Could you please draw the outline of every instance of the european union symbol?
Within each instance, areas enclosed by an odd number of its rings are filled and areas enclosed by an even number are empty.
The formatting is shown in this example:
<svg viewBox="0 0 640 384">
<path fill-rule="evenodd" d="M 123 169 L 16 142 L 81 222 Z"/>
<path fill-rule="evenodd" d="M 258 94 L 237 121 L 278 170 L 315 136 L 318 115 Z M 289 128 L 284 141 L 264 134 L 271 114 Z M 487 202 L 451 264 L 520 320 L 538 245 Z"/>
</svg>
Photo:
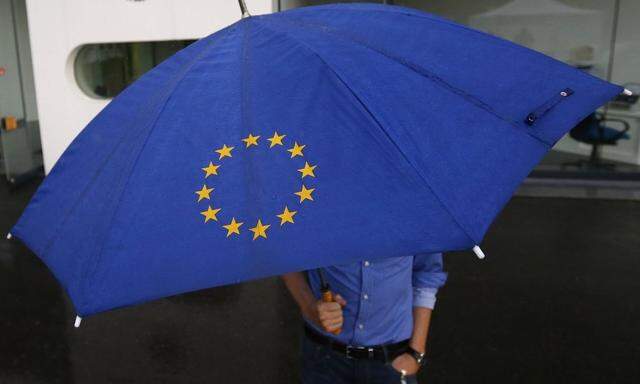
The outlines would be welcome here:
<svg viewBox="0 0 640 384">
<path fill-rule="evenodd" d="M 219 157 L 215 160 L 218 164 L 214 164 L 213 160 L 209 162 L 207 166 L 200 169 L 204 172 L 204 183 L 201 188 L 195 192 L 199 209 L 206 207 L 204 211 L 199 212 L 204 218 L 204 224 L 212 222 L 218 223 L 222 229 L 226 230 L 226 237 L 239 237 L 245 232 L 240 229 L 246 223 L 251 223 L 255 222 L 255 226 L 248 228 L 252 235 L 252 241 L 262 238 L 267 240 L 269 231 L 275 218 L 279 219 L 279 227 L 283 228 L 285 224 L 295 224 L 294 217 L 299 211 L 291 210 L 288 205 L 284 203 L 282 210 L 277 212 L 273 212 L 271 216 L 263 217 L 239 217 L 232 213 L 229 223 L 223 224 L 218 218 L 218 214 L 223 208 L 214 204 L 215 196 L 212 192 L 218 188 L 224 188 L 224 171 L 223 162 L 233 161 L 233 150 L 237 147 L 224 144 L 214 151 Z M 302 180 L 300 190 L 290 192 L 298 197 L 298 202 L 301 206 L 307 201 L 312 202 L 316 188 L 305 185 L 304 179 L 307 177 L 315 179 L 317 164 L 312 164 L 305 160 L 303 165 L 297 171 Z M 243 156 L 249 151 L 257 149 L 260 145 L 259 140 L 262 136 L 249 133 L 247 137 L 240 140 L 245 144 L 236 153 L 237 158 Z M 288 135 L 275 133 L 268 139 L 270 151 L 282 151 L 285 147 L 284 139 Z M 304 158 L 304 150 L 307 146 L 294 141 L 292 147 L 286 150 L 289 154 L 291 159 Z M 214 176 L 212 181 L 208 181 L 210 176 Z M 217 179 L 220 179 L 218 183 L 214 183 Z"/>
</svg>

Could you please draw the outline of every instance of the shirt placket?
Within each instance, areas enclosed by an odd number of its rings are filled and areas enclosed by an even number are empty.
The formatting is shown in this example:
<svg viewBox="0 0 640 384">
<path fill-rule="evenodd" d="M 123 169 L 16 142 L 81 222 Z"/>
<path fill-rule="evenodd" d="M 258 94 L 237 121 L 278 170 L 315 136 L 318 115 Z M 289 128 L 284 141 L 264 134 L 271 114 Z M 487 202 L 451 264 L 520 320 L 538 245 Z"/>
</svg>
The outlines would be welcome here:
<svg viewBox="0 0 640 384">
<path fill-rule="evenodd" d="M 359 303 L 359 309 L 355 319 L 353 343 L 357 345 L 365 345 L 364 341 L 367 340 L 366 334 L 368 325 L 364 319 L 368 319 L 371 308 L 370 299 L 371 301 L 370 290 L 372 286 L 374 273 L 373 274 L 372 265 L 370 261 L 367 260 L 360 263 L 361 277 L 361 281 Z"/>
</svg>

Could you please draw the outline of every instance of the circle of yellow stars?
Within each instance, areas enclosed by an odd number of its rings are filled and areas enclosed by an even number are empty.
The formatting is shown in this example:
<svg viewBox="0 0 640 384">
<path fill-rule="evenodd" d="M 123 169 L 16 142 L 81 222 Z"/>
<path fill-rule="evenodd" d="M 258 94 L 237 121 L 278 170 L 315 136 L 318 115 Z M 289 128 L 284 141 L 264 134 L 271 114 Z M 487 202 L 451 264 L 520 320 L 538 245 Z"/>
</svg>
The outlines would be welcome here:
<svg viewBox="0 0 640 384">
<path fill-rule="evenodd" d="M 205 224 L 210 222 L 219 222 L 217 216 L 222 208 L 213 206 L 212 195 L 215 188 L 207 186 L 211 177 L 218 176 L 218 172 L 225 158 L 232 158 L 235 147 L 223 144 L 221 148 L 214 150 L 218 158 L 215 162 L 210 160 L 207 166 L 201 168 L 204 173 L 204 182 L 200 190 L 195 191 L 198 203 L 207 200 L 207 209 L 200 212 Z M 304 166 L 296 171 L 300 172 L 301 184 L 301 189 L 293 193 L 298 199 L 301 205 L 308 201 L 314 201 L 313 196 L 315 188 L 308 188 L 304 183 L 306 178 L 315 178 L 317 165 L 309 163 L 305 158 Z M 285 144 L 286 135 L 274 131 L 273 136 L 266 139 L 269 143 L 269 149 L 276 150 L 280 147 L 285 148 L 290 145 L 292 146 L 286 150 L 290 155 L 290 159 L 304 158 L 305 145 L 295 141 L 291 144 Z M 268 239 L 268 230 L 272 226 L 270 218 L 265 218 L 265 223 L 258 217 L 255 226 L 247 228 L 252 234 L 253 241 L 261 238 Z M 295 224 L 294 218 L 298 211 L 290 209 L 286 204 L 281 212 L 273 216 L 279 220 L 279 226 L 282 227 L 286 224 Z M 236 217 L 232 217 L 230 222 L 220 226 L 226 231 L 226 237 L 239 236 L 244 229 L 240 228 L 246 223 L 237 221 Z M 245 150 L 251 150 L 251 147 L 258 147 L 261 136 L 249 133 L 247 137 L 241 139 Z"/>
</svg>

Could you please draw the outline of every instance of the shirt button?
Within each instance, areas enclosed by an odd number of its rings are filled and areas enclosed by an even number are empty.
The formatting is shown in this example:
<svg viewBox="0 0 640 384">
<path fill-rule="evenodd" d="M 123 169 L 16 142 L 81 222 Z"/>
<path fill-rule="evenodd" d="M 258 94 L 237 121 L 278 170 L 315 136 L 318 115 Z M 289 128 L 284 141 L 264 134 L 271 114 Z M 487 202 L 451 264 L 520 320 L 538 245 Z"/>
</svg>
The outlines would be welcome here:
<svg viewBox="0 0 640 384">
<path fill-rule="evenodd" d="M 370 263 L 369 261 L 364 261 L 364 266 L 367 267 L 371 264 Z"/>
<path fill-rule="evenodd" d="M 358 326 L 358 328 L 362 330 L 364 327 L 364 326 L 361 322 Z"/>
<path fill-rule="evenodd" d="M 364 294 L 363 296 L 364 300 L 367 300 L 368 298 L 368 294 Z"/>
</svg>

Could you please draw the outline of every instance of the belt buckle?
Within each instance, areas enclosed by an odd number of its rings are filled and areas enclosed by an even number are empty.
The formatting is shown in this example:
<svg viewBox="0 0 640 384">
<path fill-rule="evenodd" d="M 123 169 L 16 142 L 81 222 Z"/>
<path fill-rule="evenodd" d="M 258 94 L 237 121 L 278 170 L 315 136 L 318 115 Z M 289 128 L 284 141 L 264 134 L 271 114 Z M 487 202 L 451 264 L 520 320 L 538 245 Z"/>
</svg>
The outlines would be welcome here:
<svg viewBox="0 0 640 384">
<path fill-rule="evenodd" d="M 354 359 L 356 358 L 351 355 L 351 351 L 367 351 L 368 360 L 369 359 L 373 359 L 374 357 L 374 348 L 370 347 L 366 347 L 354 346 L 348 345 L 346 348 L 346 357 L 349 359 Z"/>
</svg>

